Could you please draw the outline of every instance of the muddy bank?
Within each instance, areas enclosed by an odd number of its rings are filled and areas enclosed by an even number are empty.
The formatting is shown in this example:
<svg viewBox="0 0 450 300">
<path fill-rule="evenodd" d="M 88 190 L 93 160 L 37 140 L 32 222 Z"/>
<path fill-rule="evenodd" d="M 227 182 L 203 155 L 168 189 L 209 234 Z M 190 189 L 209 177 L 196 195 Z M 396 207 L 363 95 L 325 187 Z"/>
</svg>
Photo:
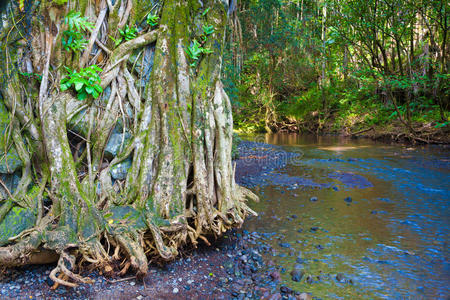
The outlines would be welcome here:
<svg viewBox="0 0 450 300">
<path fill-rule="evenodd" d="M 83 273 L 96 281 L 91 285 L 82 285 L 74 290 L 64 287 L 52 290 L 53 283 L 48 276 L 54 265 L 34 266 L 4 270 L 0 277 L 0 298 L 39 299 L 184 299 L 241 299 L 248 298 L 252 299 L 267 298 L 279 299 L 283 296 L 289 298 L 310 299 L 308 295 L 290 289 L 280 283 L 281 279 L 280 274 L 281 270 L 270 261 L 264 260 L 261 254 L 275 252 L 267 242 L 272 237 L 256 232 L 250 233 L 244 230 L 233 230 L 214 242 L 213 246 L 200 245 L 198 249 L 185 249 L 177 260 L 162 266 L 151 264 L 148 275 L 141 279 L 137 279 L 130 273 L 120 278 L 107 278 L 97 273 Z M 240 158 L 236 160 L 236 181 L 240 184 L 254 188 L 265 180 L 264 175 L 271 171 L 285 167 L 287 162 L 299 154 L 285 152 L 279 147 L 261 143 L 243 141 L 239 146 Z"/>
</svg>

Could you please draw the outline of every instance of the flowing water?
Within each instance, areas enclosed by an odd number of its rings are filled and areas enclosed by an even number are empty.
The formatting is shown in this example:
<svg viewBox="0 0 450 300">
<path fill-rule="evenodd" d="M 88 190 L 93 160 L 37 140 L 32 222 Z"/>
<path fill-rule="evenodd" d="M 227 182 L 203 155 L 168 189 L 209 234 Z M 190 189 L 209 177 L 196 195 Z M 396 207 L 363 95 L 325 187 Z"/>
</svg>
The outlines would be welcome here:
<svg viewBox="0 0 450 300">
<path fill-rule="evenodd" d="M 413 146 L 389 145 L 361 139 L 355 140 L 336 137 L 314 137 L 276 134 L 263 137 L 263 142 L 281 146 L 283 150 L 298 154 L 284 158 L 286 164 L 280 169 L 265 172 L 254 187 L 261 199 L 260 203 L 254 203 L 250 206 L 259 213 L 259 217 L 251 219 L 244 228 L 251 233 L 255 231 L 262 232 L 277 251 L 265 254 L 278 266 L 282 266 L 282 279 L 293 289 L 312 293 L 316 297 L 327 299 L 450 299 L 450 268 L 448 247 L 450 227 L 449 197 L 450 193 L 450 148 L 431 146 Z M 300 282 L 291 281 L 290 272 L 295 264 L 299 264 L 305 273 Z"/>
</svg>

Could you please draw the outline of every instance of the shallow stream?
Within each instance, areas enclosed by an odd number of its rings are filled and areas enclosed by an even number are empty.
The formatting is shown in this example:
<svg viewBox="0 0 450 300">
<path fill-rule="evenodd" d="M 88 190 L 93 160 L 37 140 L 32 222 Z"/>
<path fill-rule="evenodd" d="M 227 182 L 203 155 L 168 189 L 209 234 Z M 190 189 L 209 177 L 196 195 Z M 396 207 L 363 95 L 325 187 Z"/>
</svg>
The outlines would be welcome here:
<svg viewBox="0 0 450 300">
<path fill-rule="evenodd" d="M 250 174 L 244 179 L 261 196 L 261 202 L 249 205 L 260 214 L 244 224 L 244 229 L 250 234 L 255 231 L 261 233 L 276 251 L 264 254 L 277 266 L 281 266 L 281 276 L 290 288 L 312 293 L 314 297 L 340 299 L 380 298 L 385 299 L 447 299 L 450 295 L 450 268 L 448 247 L 450 228 L 450 148 L 434 146 L 412 146 L 390 145 L 362 139 L 355 140 L 336 137 L 314 137 L 278 134 L 255 138 L 261 142 L 281 146 L 282 150 L 297 154 L 284 156 L 283 168 L 274 170 L 269 168 L 254 179 Z M 305 272 L 300 282 L 292 282 L 290 272 L 295 264 Z M 244 159 L 257 157 L 259 149 L 255 146 L 251 154 L 241 153 Z M 271 164 L 263 159 L 265 149 L 261 149 L 261 164 Z"/>
</svg>

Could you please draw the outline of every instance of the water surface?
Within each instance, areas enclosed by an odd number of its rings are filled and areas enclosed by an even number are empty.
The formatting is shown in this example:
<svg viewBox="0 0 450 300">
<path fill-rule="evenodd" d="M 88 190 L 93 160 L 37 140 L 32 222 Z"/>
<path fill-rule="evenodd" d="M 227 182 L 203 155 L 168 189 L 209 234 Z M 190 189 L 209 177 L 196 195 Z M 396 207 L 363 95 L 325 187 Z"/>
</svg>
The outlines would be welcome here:
<svg viewBox="0 0 450 300">
<path fill-rule="evenodd" d="M 277 265 L 281 265 L 285 270 L 282 277 L 292 289 L 313 293 L 315 297 L 341 299 L 447 299 L 450 295 L 450 269 L 448 244 L 449 238 L 450 153 L 448 148 L 435 146 L 412 146 L 390 145 L 361 139 L 355 140 L 336 137 L 314 137 L 276 134 L 263 137 L 263 142 L 281 146 L 285 151 L 297 153 L 297 156 L 286 156 L 282 169 L 266 171 L 261 178 L 248 182 L 259 182 L 253 186 L 261 198 L 261 202 L 250 204 L 260 215 L 246 223 L 245 230 L 264 232 L 271 237 L 270 242 L 277 251 L 265 254 Z M 291 281 L 289 273 L 296 263 L 300 263 L 305 273 L 300 283 Z M 339 282 L 335 276 L 340 273 L 345 276 Z M 312 283 L 306 283 L 307 275 L 311 275 Z"/>
</svg>

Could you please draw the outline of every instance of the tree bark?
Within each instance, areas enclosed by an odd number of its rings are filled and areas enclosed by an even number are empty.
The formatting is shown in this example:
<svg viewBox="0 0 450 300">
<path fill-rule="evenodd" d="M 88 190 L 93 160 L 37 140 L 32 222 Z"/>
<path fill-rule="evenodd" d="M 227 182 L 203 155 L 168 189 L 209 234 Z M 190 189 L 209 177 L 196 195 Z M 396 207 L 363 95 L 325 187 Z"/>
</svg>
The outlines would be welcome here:
<svg viewBox="0 0 450 300">
<path fill-rule="evenodd" d="M 93 2 L 69 0 L 59 6 L 55 1 L 28 2 L 25 12 L 20 12 L 15 2 L 10 3 L 0 24 L 2 43 L 2 70 L 5 75 L 1 82 L 1 102 L 7 106 L 2 123 L 12 131 L 12 138 L 1 141 L 5 156 L 17 151 L 21 167 L 4 176 L 21 175 L 20 183 L 11 190 L 1 182 L 10 196 L 0 201 L 0 264 L 10 266 L 47 261 L 43 254 L 58 260 L 58 265 L 49 277 L 70 287 L 89 280 L 74 273 L 86 265 L 93 265 L 107 273 L 122 272 L 131 265 L 140 276 L 147 272 L 148 259 L 172 260 L 176 257 L 181 246 L 221 234 L 232 227 L 241 226 L 246 215 L 255 214 L 245 203 L 246 199 L 258 199 L 253 193 L 235 184 L 231 160 L 232 122 L 231 106 L 220 79 L 223 46 L 228 7 L 221 1 L 163 0 L 153 7 L 153 1 L 107 0 Z M 98 99 L 77 100 L 77 90 L 61 91 L 60 82 L 66 74 L 65 66 L 79 70 L 95 64 L 103 69 L 100 75 L 103 92 Z M 64 20 L 72 8 L 93 20 L 93 30 L 84 32 L 87 46 L 84 51 L 74 52 L 63 48 L 61 41 L 68 26 Z M 138 28 L 137 34 L 118 43 L 112 42 L 110 37 L 120 38 L 117 27 L 125 28 Z M 196 59 L 187 54 L 194 40 L 201 40 L 201 47 L 206 50 Z M 157 26 L 150 26 L 144 21 L 149 13 L 160 16 Z M 20 224 L 15 231 L 2 230 L 2 224 Z M 202 26 L 213 26 L 215 32 L 208 34 L 202 33 Z M 57 273 L 64 273 L 69 280 L 57 279 Z M 4 17 L 12 13 L 15 17 L 14 23 Z M 119 149 L 112 154 L 111 145 Z M 117 136 L 120 144 L 112 143 Z"/>
</svg>

